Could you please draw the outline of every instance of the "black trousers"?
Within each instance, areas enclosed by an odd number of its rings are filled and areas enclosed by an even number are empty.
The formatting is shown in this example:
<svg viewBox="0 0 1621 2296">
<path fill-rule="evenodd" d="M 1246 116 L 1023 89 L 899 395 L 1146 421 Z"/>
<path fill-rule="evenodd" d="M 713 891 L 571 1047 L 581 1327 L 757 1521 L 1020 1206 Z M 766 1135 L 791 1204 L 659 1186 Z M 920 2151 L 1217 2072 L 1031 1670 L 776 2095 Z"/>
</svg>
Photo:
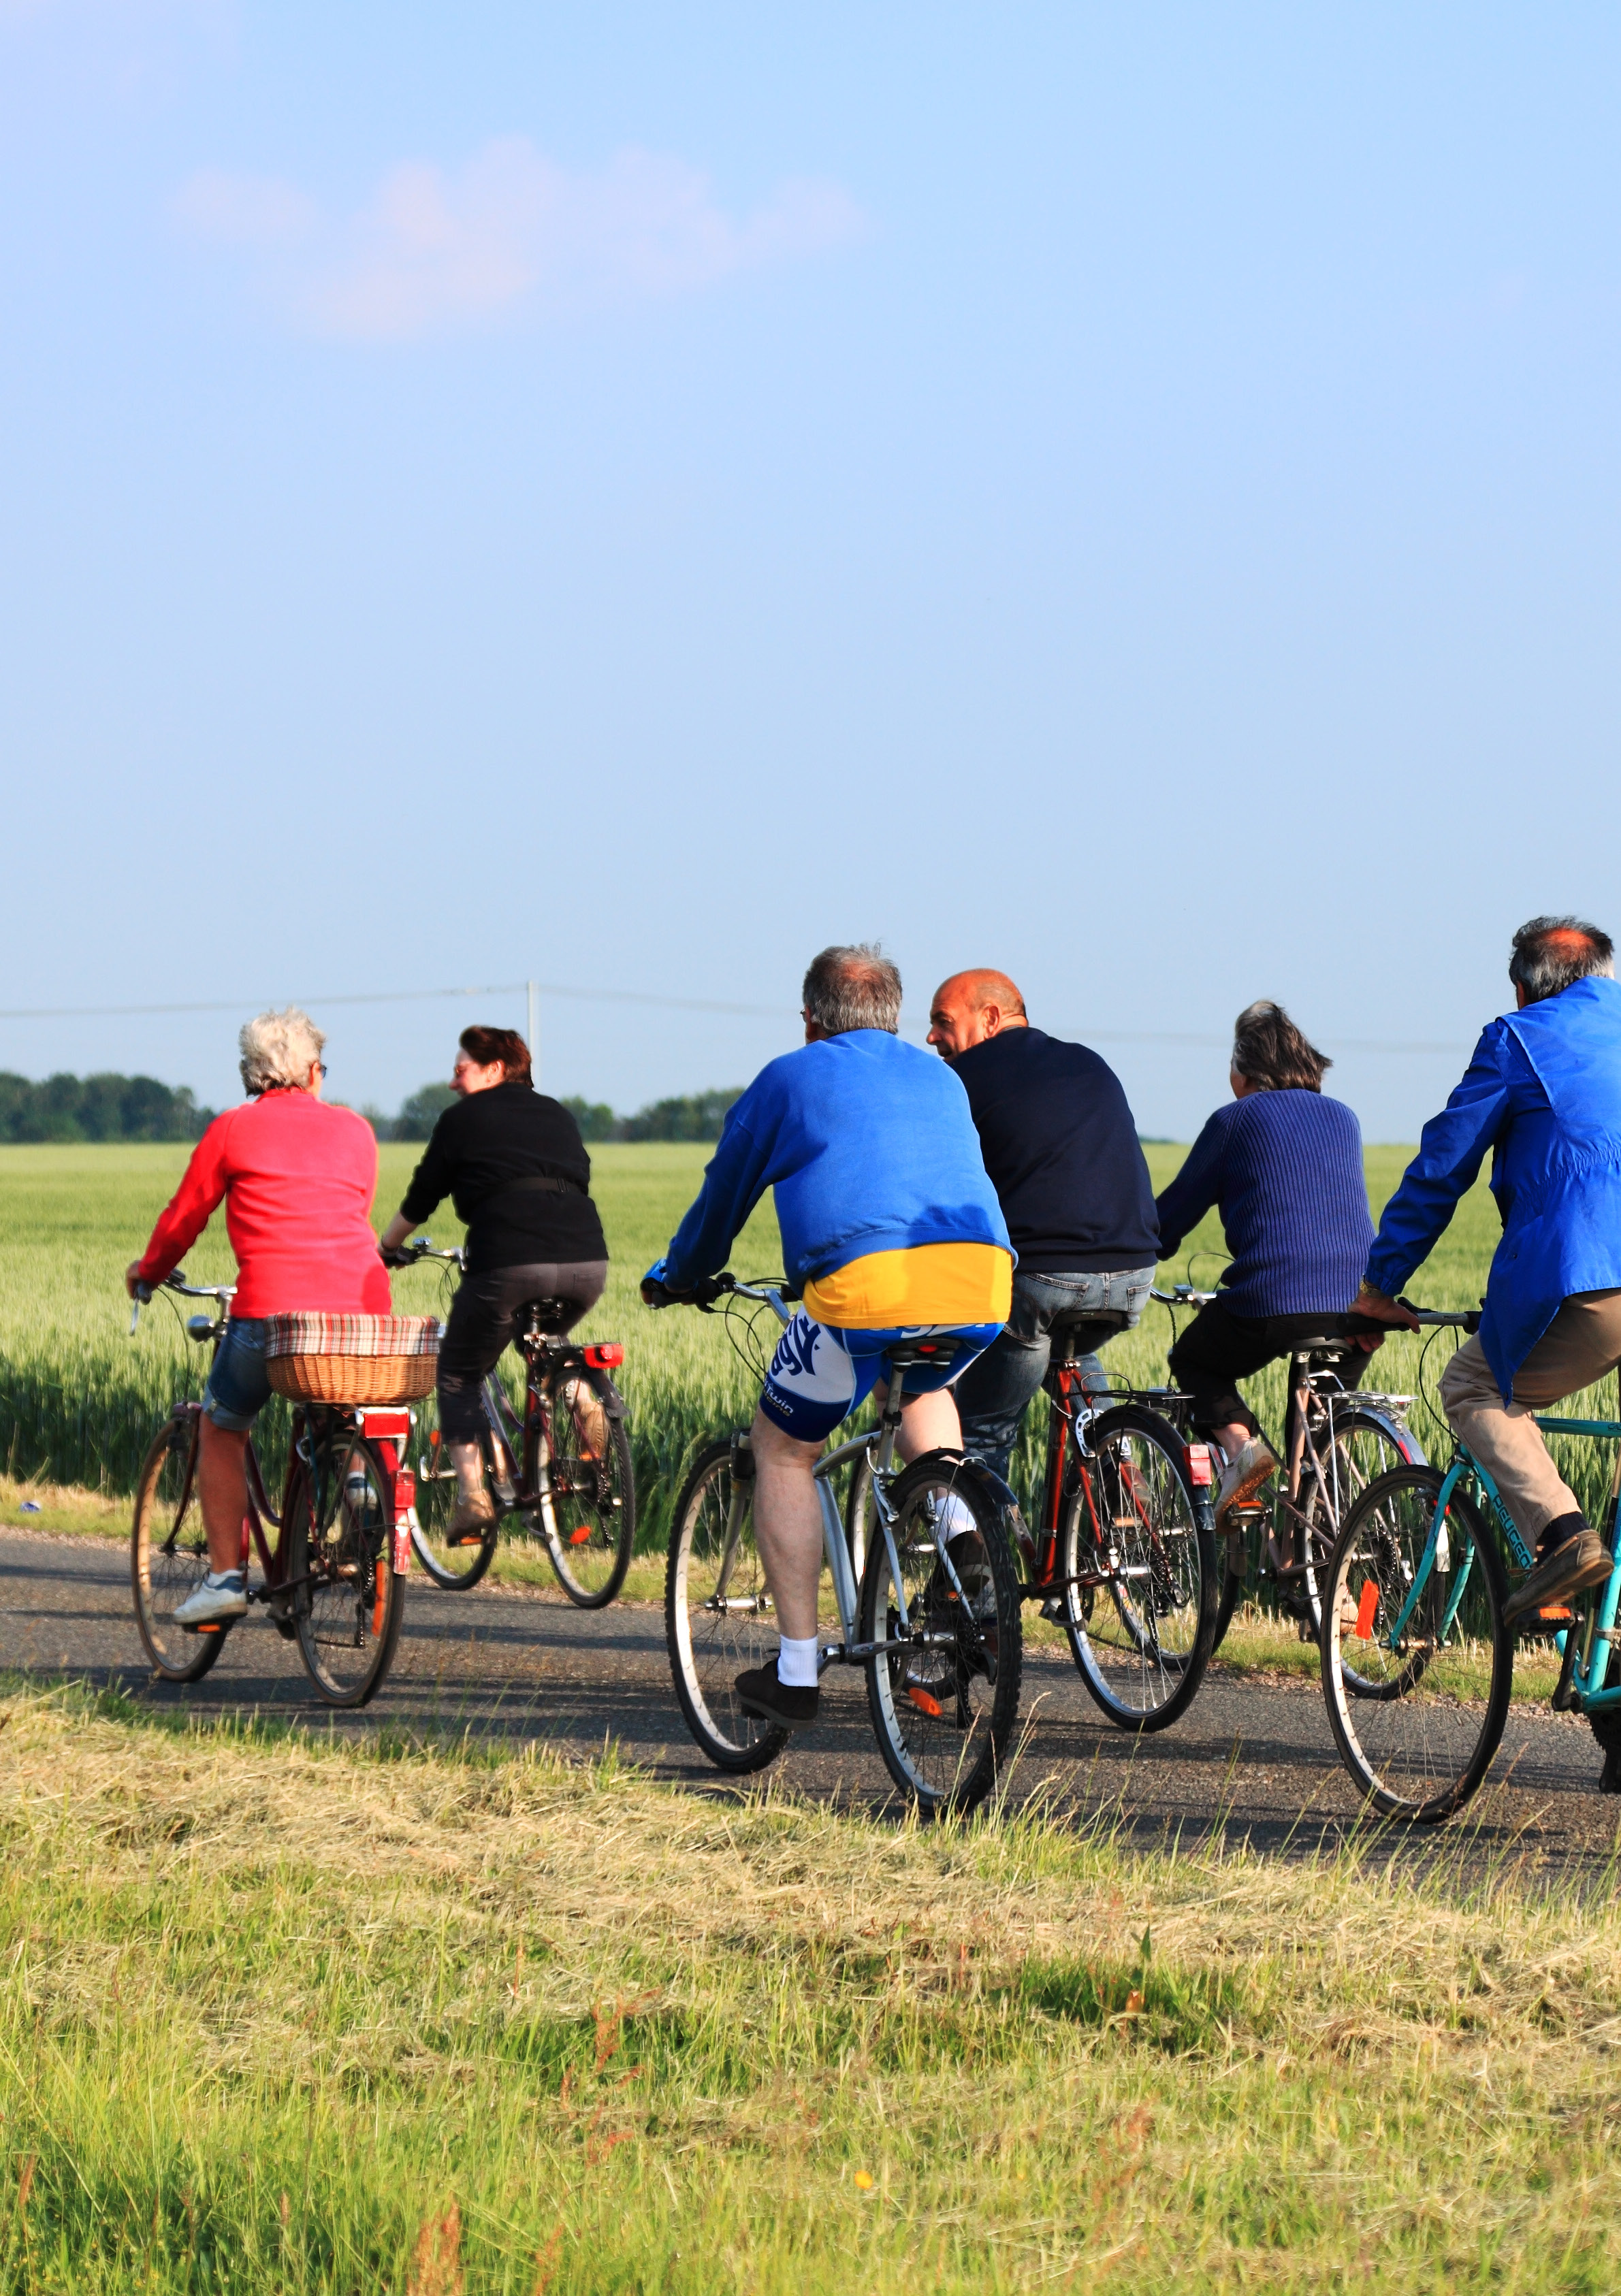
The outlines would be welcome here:
<svg viewBox="0 0 1621 2296">
<path fill-rule="evenodd" d="M 480 1392 L 482 1380 L 517 1336 L 520 1316 L 531 1301 L 542 1298 L 563 1300 L 570 1310 L 560 1328 L 569 1330 L 597 1301 L 605 1285 L 608 1262 L 599 1261 L 509 1267 L 465 1276 L 456 1294 L 440 1345 L 437 1375 L 440 1431 L 446 1442 L 476 1440 L 485 1423 Z"/>
<path fill-rule="evenodd" d="M 1254 1434 L 1259 1431 L 1256 1418 L 1237 1391 L 1235 1382 L 1291 1353 L 1304 1339 L 1342 1336 L 1349 1323 L 1345 1313 L 1258 1317 L 1240 1316 L 1217 1300 L 1202 1308 L 1169 1352 L 1168 1364 L 1177 1386 L 1194 1398 L 1190 1416 L 1195 1429 L 1203 1434 L 1227 1424 L 1242 1423 Z M 1337 1369 L 1345 1388 L 1358 1386 L 1370 1359 L 1361 1349 L 1352 1349 Z"/>
</svg>

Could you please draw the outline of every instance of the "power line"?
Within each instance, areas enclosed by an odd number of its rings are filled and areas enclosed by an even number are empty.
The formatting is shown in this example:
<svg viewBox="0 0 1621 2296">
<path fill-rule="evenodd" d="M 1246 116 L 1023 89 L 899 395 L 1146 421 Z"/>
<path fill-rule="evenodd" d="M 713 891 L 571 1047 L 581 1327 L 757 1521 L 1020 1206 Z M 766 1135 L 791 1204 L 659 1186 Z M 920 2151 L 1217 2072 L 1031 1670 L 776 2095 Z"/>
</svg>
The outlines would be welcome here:
<svg viewBox="0 0 1621 2296">
<path fill-rule="evenodd" d="M 673 996 L 657 993 L 539 982 L 520 982 L 312 996 L 297 1000 L 307 1007 L 364 1006 L 524 994 L 532 989 L 539 996 L 787 1022 L 793 1017 L 788 1007 Z M 241 1012 L 250 998 L 140 1004 L 0 1009 L 0 1021 L 103 1018 L 163 1017 Z M 1208 1050 L 1229 1049 L 1231 1037 L 1209 1034 L 1109 1029 L 1082 1023 L 1076 1033 L 1091 1042 Z M 1470 1049 L 1459 1042 L 1341 1038 L 1325 1031 L 1325 1041 L 1341 1052 L 1384 1055 L 1456 1056 Z"/>
<path fill-rule="evenodd" d="M 294 1000 L 304 1006 L 369 1005 L 455 998 L 521 995 L 532 987 L 541 995 L 564 998 L 641 1004 L 679 1010 L 779 1020 L 788 1018 L 787 1008 L 670 996 L 654 993 L 580 988 L 542 982 L 519 981 L 469 987 L 310 996 Z M 241 1012 L 251 998 L 200 1002 L 0 1010 L 0 1021 L 49 1020 L 81 1018 L 166 1016 Z"/>
</svg>

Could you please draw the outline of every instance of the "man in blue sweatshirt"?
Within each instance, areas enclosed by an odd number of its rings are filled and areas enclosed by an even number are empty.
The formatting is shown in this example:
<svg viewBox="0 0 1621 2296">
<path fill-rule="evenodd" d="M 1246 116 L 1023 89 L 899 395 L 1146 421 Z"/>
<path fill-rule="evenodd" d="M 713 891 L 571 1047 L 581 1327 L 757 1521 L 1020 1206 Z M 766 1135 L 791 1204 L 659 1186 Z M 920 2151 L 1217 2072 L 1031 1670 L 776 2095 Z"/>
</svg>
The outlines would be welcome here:
<svg viewBox="0 0 1621 2296">
<path fill-rule="evenodd" d="M 1418 1153 L 1386 1208 L 1354 1305 L 1357 1314 L 1395 1325 L 1414 1322 L 1394 1297 L 1427 1259 L 1491 1148 L 1493 1188 L 1503 1219 L 1503 1235 L 1491 1266 L 1479 1333 L 1457 1351 L 1440 1382 L 1450 1426 L 1487 1468 L 1515 1524 L 1536 1546 L 1537 1562 L 1506 1606 L 1510 1620 L 1577 1594 L 1608 1577 L 1611 1557 L 1552 1462 L 1534 1416 L 1611 1372 L 1621 1360 L 1621 988 L 1613 977 L 1613 943 L 1600 929 L 1569 916 L 1536 918 L 1514 935 L 1510 969 L 1518 1010 L 1489 1023 L 1445 1109 L 1425 1127 Z"/>
<path fill-rule="evenodd" d="M 724 1267 L 735 1239 L 767 1186 L 773 1187 L 787 1277 L 804 1302 L 778 1344 L 752 1427 L 755 1533 L 779 1620 L 778 1660 L 737 1677 L 744 1708 L 786 1728 L 807 1726 L 819 1710 L 817 1603 L 823 1534 L 812 1470 L 829 1433 L 872 1392 L 883 1397 L 884 1352 L 905 1336 L 956 1334 L 955 1352 L 909 1372 L 898 1446 L 905 1458 L 961 1443 L 950 1384 L 997 1334 L 1009 1310 L 1013 1255 L 962 1085 L 929 1054 L 898 1040 L 901 976 L 875 947 L 827 948 L 804 976 L 805 1046 L 769 1063 L 730 1111 L 699 1196 L 644 1283 L 644 1299 L 677 1296 Z"/>
</svg>

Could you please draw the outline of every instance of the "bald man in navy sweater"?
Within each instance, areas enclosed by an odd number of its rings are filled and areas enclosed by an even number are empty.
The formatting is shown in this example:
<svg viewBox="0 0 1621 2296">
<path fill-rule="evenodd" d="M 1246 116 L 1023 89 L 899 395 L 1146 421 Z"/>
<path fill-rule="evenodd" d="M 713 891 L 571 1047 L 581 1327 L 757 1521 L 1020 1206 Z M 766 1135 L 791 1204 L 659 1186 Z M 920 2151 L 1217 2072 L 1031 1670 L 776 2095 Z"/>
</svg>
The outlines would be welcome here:
<svg viewBox="0 0 1621 2296">
<path fill-rule="evenodd" d="M 959 1379 L 956 1391 L 965 1448 L 1006 1480 L 1022 1415 L 1047 1374 L 1054 1322 L 1088 1313 L 1137 1324 L 1154 1282 L 1158 1226 L 1150 1177 L 1123 1087 L 1107 1062 L 1085 1046 L 1062 1042 L 1029 1025 L 1023 997 L 1011 980 L 1000 971 L 976 968 L 942 982 L 932 1002 L 928 1040 L 950 1064 L 967 1091 L 984 1161 L 1017 1255 L 1010 1317 L 1002 1333 Z M 1119 1326 L 1110 1319 L 1090 1335 L 1093 1349 Z M 1096 1355 L 1086 1355 L 1089 1381 L 1104 1383 Z M 1082 1349 L 1090 1342 L 1084 1323 L 1076 1335 Z"/>
</svg>

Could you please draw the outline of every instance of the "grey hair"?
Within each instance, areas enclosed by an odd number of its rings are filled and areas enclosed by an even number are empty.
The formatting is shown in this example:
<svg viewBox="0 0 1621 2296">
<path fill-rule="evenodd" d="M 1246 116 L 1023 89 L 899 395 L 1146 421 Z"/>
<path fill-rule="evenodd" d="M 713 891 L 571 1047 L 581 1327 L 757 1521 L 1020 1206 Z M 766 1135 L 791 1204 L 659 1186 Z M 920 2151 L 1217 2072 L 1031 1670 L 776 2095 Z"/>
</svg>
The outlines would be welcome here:
<svg viewBox="0 0 1621 2296">
<path fill-rule="evenodd" d="M 814 958 L 803 980 L 802 1000 L 804 1013 L 829 1036 L 868 1029 L 897 1034 L 903 988 L 899 971 L 876 943 L 828 947 Z"/>
<path fill-rule="evenodd" d="M 1614 948 L 1610 938 L 1593 925 L 1569 915 L 1536 917 L 1515 932 L 1509 971 L 1510 981 L 1523 990 L 1527 1004 L 1551 997 L 1585 976 L 1614 977 Z"/>
<path fill-rule="evenodd" d="M 266 1011 L 246 1022 L 240 1031 L 241 1073 L 246 1092 L 252 1097 L 276 1087 L 306 1086 L 310 1067 L 320 1060 L 326 1037 L 300 1008 L 290 1006 L 282 1011 Z"/>
</svg>

